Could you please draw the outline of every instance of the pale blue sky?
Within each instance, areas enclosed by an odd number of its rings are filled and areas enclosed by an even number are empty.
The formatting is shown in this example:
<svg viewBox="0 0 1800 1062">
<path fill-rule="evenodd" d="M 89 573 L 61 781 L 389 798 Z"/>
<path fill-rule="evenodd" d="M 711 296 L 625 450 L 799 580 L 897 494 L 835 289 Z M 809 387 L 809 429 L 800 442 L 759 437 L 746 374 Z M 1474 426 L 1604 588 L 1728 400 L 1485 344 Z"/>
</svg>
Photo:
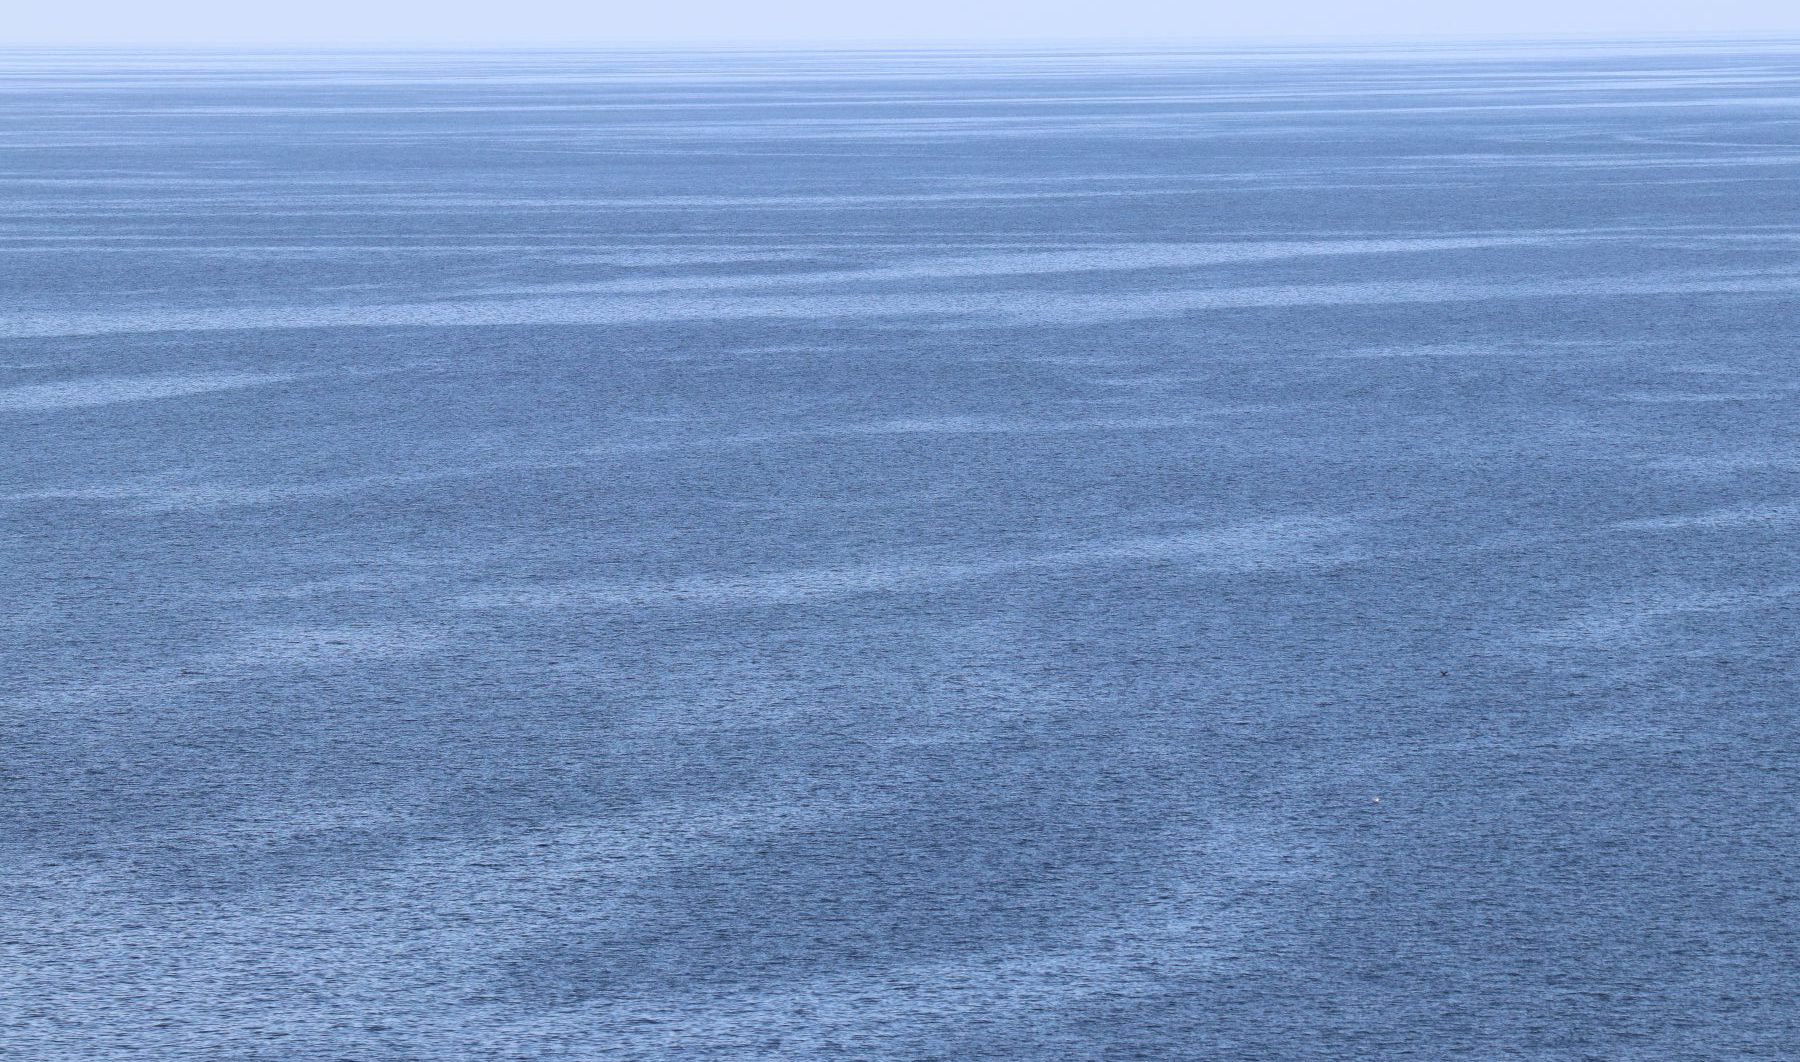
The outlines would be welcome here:
<svg viewBox="0 0 1800 1062">
<path fill-rule="evenodd" d="M 632 0 L 626 3 L 567 0 L 62 0 L 13 0 L 0 23 L 0 44 L 416 44 L 420 45 L 593 44 L 669 41 L 760 42 L 1082 40 L 1164 38 L 1197 40 L 1535 36 L 1800 35 L 1800 0 L 1489 0 L 1472 4 L 1455 0 L 929 0 Z"/>
</svg>

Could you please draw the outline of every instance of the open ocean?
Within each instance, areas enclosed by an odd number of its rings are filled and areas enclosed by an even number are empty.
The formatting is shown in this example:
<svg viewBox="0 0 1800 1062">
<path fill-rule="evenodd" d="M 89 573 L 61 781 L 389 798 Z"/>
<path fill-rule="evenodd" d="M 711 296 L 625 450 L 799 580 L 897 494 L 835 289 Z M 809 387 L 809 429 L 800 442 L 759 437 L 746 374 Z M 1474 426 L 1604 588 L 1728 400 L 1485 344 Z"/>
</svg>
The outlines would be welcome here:
<svg viewBox="0 0 1800 1062">
<path fill-rule="evenodd" d="M 275 54 L 0 52 L 0 1056 L 25 1062 L 393 1062 L 654 1059 L 1796 1059 L 1800 1044 L 1800 42 L 1359 49 Z"/>
</svg>

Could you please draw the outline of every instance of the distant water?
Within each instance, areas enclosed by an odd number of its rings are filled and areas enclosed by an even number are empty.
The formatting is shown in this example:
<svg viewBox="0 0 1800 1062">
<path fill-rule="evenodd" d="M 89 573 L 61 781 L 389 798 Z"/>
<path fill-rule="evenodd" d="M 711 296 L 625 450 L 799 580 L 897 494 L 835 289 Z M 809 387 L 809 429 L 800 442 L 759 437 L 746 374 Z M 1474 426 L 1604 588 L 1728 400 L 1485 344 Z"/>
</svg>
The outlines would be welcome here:
<svg viewBox="0 0 1800 1062">
<path fill-rule="evenodd" d="M 44 1062 L 133 1060 L 1795 1058 L 1800 1032 L 1800 44 L 1202 53 L 1157 51 L 245 56 L 33 52 L 0 54 L 0 716 L 0 1056 Z"/>
</svg>

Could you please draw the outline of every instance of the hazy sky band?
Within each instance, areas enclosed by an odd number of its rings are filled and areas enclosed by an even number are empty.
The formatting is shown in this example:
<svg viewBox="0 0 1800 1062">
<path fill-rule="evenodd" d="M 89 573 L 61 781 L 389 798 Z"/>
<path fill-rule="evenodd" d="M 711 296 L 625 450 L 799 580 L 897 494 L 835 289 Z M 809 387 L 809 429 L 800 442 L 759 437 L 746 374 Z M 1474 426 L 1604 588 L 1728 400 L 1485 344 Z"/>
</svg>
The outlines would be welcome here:
<svg viewBox="0 0 1800 1062">
<path fill-rule="evenodd" d="M 727 0 L 667 0 L 661 3 L 583 3 L 559 0 L 325 0 L 248 5 L 238 0 L 172 0 L 148 5 L 135 0 L 29 1 L 8 11 L 0 45 L 14 45 L 577 45 L 697 42 L 784 43 L 1175 39 L 1198 42 L 1267 39 L 1452 38 L 1533 36 L 1624 37 L 1683 35 L 1714 37 L 1800 34 L 1800 5 L 1786 0 L 1523 0 L 1501 4 L 1446 4 L 1438 0 L 1275 0 L 1186 3 L 1169 0 L 928 0 L 858 4 L 821 0 L 744 3 Z"/>
</svg>

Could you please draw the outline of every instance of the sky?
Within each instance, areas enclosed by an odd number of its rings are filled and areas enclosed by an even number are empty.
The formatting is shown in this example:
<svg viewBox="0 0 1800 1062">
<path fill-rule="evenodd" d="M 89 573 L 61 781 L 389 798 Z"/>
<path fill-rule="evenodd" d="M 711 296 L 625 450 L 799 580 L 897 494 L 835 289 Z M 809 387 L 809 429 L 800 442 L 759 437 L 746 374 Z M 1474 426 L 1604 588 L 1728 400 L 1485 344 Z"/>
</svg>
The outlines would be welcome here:
<svg viewBox="0 0 1800 1062">
<path fill-rule="evenodd" d="M 631 0 L 623 3 L 568 0 L 128 0 L 11 0 L 0 24 L 0 45 L 520 45 L 593 45 L 672 42 L 818 43 L 1168 40 L 1212 41 L 1531 37 L 1800 36 L 1800 0 L 1141 0 Z"/>
</svg>

